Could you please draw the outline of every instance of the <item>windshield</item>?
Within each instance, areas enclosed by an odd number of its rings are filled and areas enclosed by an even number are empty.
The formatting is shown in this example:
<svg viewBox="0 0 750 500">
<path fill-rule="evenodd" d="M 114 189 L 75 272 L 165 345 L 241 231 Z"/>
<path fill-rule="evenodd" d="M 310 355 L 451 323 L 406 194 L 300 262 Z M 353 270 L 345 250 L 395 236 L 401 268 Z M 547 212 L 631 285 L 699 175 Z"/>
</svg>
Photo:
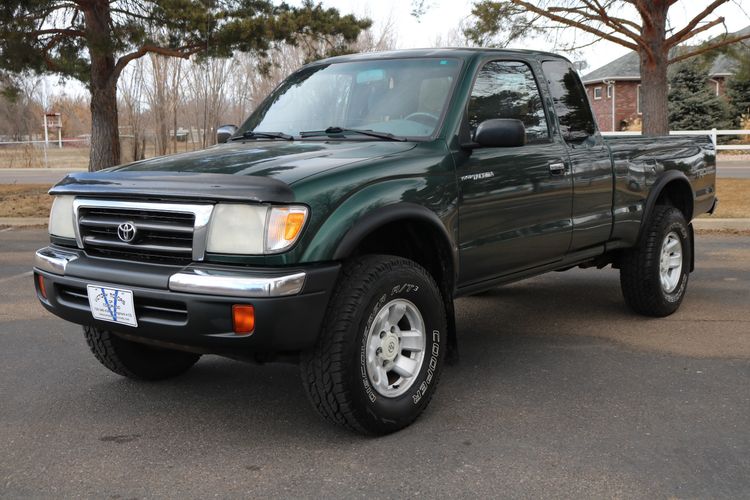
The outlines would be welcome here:
<svg viewBox="0 0 750 500">
<path fill-rule="evenodd" d="M 305 68 L 287 78 L 248 119 L 237 132 L 237 136 L 250 132 L 279 132 L 299 137 L 301 132 L 323 131 L 331 127 L 381 132 L 400 137 L 426 138 L 434 134 L 443 114 L 460 67 L 460 61 L 455 59 L 426 58 L 422 59 L 399 59 L 336 63 Z M 344 133 L 346 139 L 373 140 L 372 136 Z"/>
</svg>

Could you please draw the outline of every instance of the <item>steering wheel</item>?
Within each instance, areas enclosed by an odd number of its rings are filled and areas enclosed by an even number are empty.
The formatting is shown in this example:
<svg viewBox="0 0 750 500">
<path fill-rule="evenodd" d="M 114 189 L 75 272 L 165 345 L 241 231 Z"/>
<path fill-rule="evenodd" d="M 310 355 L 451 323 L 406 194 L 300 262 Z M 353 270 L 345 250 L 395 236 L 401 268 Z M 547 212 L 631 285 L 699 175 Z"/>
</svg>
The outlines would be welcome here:
<svg viewBox="0 0 750 500">
<path fill-rule="evenodd" d="M 422 124 L 426 126 L 436 126 L 439 121 L 439 117 L 427 112 L 414 112 L 404 117 L 404 120 L 410 120 L 415 121 Z M 423 120 L 426 118 L 428 120 Z"/>
</svg>

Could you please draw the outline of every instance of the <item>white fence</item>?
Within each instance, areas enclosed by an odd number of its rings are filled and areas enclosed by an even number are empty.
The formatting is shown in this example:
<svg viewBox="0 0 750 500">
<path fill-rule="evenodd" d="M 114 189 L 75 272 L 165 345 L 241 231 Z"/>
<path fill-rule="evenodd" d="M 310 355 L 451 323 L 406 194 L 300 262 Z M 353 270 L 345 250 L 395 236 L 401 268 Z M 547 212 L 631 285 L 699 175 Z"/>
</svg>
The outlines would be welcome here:
<svg viewBox="0 0 750 500">
<path fill-rule="evenodd" d="M 712 130 L 678 131 L 670 131 L 668 135 L 709 135 L 717 151 L 726 150 L 750 150 L 750 144 L 722 145 L 717 145 L 717 136 L 727 136 L 750 135 L 750 130 L 733 130 L 711 129 Z M 641 132 L 637 131 L 633 132 L 627 131 L 623 131 L 619 132 L 602 132 L 602 136 L 640 136 Z"/>
</svg>

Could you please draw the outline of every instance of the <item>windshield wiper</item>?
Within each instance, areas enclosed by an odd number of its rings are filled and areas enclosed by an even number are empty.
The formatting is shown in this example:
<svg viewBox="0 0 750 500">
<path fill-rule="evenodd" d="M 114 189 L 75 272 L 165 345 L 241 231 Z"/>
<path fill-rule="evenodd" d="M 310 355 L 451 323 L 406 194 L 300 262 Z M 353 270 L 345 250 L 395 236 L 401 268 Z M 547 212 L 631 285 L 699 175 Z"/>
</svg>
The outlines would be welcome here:
<svg viewBox="0 0 750 500">
<path fill-rule="evenodd" d="M 293 136 L 280 132 L 270 132 L 248 131 L 244 131 L 241 135 L 237 136 L 231 138 L 232 141 L 238 140 L 257 139 L 264 138 L 277 139 L 281 139 L 290 141 L 294 140 Z"/>
<path fill-rule="evenodd" d="M 368 129 L 365 130 L 361 129 L 344 128 L 335 126 L 331 126 L 324 130 L 304 131 L 300 132 L 300 138 L 306 138 L 320 136 L 343 136 L 347 134 L 360 134 L 384 140 L 395 141 L 406 141 L 406 138 L 396 136 L 390 133 L 382 132 L 378 132 Z"/>
</svg>

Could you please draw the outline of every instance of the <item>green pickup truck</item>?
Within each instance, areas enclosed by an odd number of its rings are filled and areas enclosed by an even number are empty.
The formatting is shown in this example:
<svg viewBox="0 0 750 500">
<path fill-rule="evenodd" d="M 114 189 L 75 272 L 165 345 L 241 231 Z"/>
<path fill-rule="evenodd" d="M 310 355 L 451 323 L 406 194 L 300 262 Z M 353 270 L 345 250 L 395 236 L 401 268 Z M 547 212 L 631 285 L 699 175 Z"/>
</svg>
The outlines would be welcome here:
<svg viewBox="0 0 750 500">
<path fill-rule="evenodd" d="M 81 325 L 92 352 L 107 369 L 133 379 L 158 380 L 182 374 L 205 353 L 257 361 L 298 361 L 305 389 L 316 411 L 330 421 L 364 433 L 384 435 L 413 423 L 432 398 L 446 359 L 456 358 L 459 333 L 454 320 L 454 299 L 542 273 L 589 266 L 619 268 L 624 299 L 637 314 L 668 316 L 680 306 L 694 262 L 693 218 L 715 208 L 715 152 L 709 137 L 601 138 L 579 78 L 567 59 L 544 52 L 476 49 L 436 49 L 350 55 L 313 62 L 286 78 L 225 143 L 205 150 L 142 161 L 98 172 L 70 174 L 51 190 L 50 245 L 36 252 L 34 282 L 41 305 L 62 318 Z"/>
</svg>

